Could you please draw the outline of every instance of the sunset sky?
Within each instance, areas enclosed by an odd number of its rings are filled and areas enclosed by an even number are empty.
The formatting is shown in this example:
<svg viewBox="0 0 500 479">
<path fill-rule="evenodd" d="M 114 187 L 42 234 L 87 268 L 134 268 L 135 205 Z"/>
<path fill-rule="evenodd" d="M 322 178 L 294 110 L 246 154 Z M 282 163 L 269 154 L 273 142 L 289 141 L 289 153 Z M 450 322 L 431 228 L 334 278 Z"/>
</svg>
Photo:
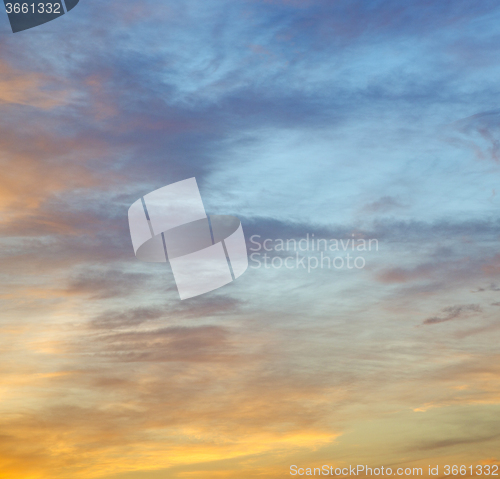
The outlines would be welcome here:
<svg viewBox="0 0 500 479">
<path fill-rule="evenodd" d="M 3 6 L 0 18 L 0 479 L 274 479 L 290 477 L 290 466 L 307 467 L 365 465 L 373 467 L 420 467 L 452 465 L 500 464 L 500 5 L 498 1 L 442 0 L 82 0 L 73 11 L 47 24 L 12 35 Z M 375 238 L 379 250 L 366 252 L 364 269 L 249 268 L 244 275 L 221 289 L 181 302 L 169 265 L 138 262 L 133 253 L 126 212 L 134 201 L 157 188 L 195 176 L 207 213 L 238 216 L 250 247 L 250 238 Z"/>
</svg>

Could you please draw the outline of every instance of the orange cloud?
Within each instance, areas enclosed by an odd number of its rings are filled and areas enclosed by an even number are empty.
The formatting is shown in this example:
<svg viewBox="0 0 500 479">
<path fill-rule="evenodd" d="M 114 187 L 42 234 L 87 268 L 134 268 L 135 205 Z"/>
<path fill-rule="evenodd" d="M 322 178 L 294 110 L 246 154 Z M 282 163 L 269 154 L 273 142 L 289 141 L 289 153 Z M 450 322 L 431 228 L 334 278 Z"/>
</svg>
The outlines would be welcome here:
<svg viewBox="0 0 500 479">
<path fill-rule="evenodd" d="M 0 103 L 24 105 L 30 106 L 46 110 L 51 109 L 64 104 L 69 100 L 69 89 L 57 89 L 53 87 L 54 80 L 43 74 L 31 72 L 22 72 L 15 69 L 4 62 L 0 62 Z"/>
</svg>

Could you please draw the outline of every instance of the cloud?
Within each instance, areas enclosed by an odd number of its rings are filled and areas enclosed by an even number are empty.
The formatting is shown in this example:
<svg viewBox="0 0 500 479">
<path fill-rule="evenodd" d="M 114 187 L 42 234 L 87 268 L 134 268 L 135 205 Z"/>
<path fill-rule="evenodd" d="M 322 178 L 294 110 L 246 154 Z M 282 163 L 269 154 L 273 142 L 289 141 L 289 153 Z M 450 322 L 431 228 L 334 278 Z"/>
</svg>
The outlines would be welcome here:
<svg viewBox="0 0 500 479">
<path fill-rule="evenodd" d="M 489 160 L 495 163 L 500 163 L 500 111 L 496 110 L 479 113 L 458 121 L 453 124 L 460 136 L 451 138 L 460 146 L 466 146 L 472 150 L 478 160 Z"/>
<path fill-rule="evenodd" d="M 154 307 L 136 308 L 123 311 L 108 311 L 99 315 L 91 321 L 91 327 L 98 329 L 111 329 L 135 327 L 147 321 L 158 319 L 163 317 L 167 314 L 165 306 Z"/>
<path fill-rule="evenodd" d="M 500 437 L 500 434 L 491 434 L 486 436 L 472 437 L 468 436 L 462 437 L 457 437 L 439 440 L 430 440 L 423 443 L 415 448 L 423 451 L 430 450 L 434 451 L 443 448 L 450 448 L 456 446 L 468 445 L 469 446 L 472 444 L 478 444 L 491 442 Z"/>
<path fill-rule="evenodd" d="M 69 92 L 64 83 L 48 75 L 27 71 L 21 71 L 16 69 L 4 61 L 0 61 L 0 75 L 2 79 L 0 81 L 0 103 L 28 106 L 45 110 L 49 110 L 62 105 L 68 101 Z"/>
<path fill-rule="evenodd" d="M 480 287 L 475 291 L 473 292 L 480 292 L 491 291 L 496 292 L 500 291 L 500 287 L 495 283 L 489 283 L 491 284 L 486 287 Z"/>
<path fill-rule="evenodd" d="M 101 352 L 109 357 L 114 356 L 116 360 L 122 361 L 139 362 L 145 361 L 157 363 L 167 361 L 190 361 L 199 362 L 226 361 L 231 357 L 235 358 L 228 343 L 228 331 L 222 327 L 208 325 L 193 327 L 171 327 L 141 331 L 123 332 L 101 336 L 98 340 L 101 345 Z"/>
<path fill-rule="evenodd" d="M 435 324 L 444 322 L 460 318 L 471 314 L 483 312 L 479 304 L 469 304 L 467 305 L 461 305 L 451 306 L 443 309 L 442 312 L 445 316 L 438 317 L 438 316 L 429 318 L 423 321 L 423 325 Z"/>
<path fill-rule="evenodd" d="M 67 294 L 74 295 L 74 294 L 83 295 L 95 300 L 100 299 L 106 299 L 114 297 L 123 297 L 128 296 L 139 289 L 143 290 L 146 283 L 151 277 L 143 273 L 133 273 L 112 269 L 103 270 L 101 269 L 95 269 L 79 273 L 68 281 L 69 283 L 65 291 Z"/>
<path fill-rule="evenodd" d="M 209 298 L 199 299 L 193 299 L 188 302 L 174 305 L 176 302 L 162 304 L 157 306 L 149 306 L 137 308 L 132 308 L 124 310 L 113 310 L 107 311 L 99 315 L 90 321 L 90 327 L 100 330 L 110 330 L 126 328 L 134 328 L 146 322 L 165 319 L 166 321 L 175 318 L 182 320 L 196 319 L 201 317 L 206 318 L 220 318 L 237 314 L 243 305 L 243 301 L 232 298 L 213 296 Z M 177 291 L 173 284 L 171 290 Z M 135 279 L 134 275 L 130 275 Z"/>
<path fill-rule="evenodd" d="M 364 208 L 367 212 L 374 213 L 386 213 L 390 211 L 395 209 L 402 208 L 403 206 L 400 201 L 396 198 L 389 196 L 383 196 L 378 200 L 374 202 L 367 204 Z"/>
</svg>

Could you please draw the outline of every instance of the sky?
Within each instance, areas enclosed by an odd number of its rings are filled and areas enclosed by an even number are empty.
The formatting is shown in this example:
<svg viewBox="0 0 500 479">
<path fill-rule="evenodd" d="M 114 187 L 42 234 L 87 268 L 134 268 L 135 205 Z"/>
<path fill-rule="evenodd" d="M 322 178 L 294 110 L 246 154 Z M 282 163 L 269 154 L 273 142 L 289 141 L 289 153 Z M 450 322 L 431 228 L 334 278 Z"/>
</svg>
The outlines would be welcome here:
<svg viewBox="0 0 500 479">
<path fill-rule="evenodd" d="M 496 1 L 324 0 L 109 0 L 105 2 L 82 0 L 73 11 L 47 24 L 12 35 L 4 9 L 0 18 L 0 479 L 276 479 L 290 476 L 290 466 L 309 467 L 363 465 L 397 468 L 438 466 L 442 478 L 445 465 L 500 465 L 500 221 L 498 216 L 500 160 L 500 6 Z M 281 239 L 377 239 L 377 248 L 362 253 L 364 268 L 259 267 L 252 259 L 245 274 L 221 289 L 181 302 L 169 264 L 140 263 L 133 254 L 126 211 L 137 199 L 158 188 L 195 176 L 207 213 L 234 215 L 241 220 L 250 255 Z M 319 252 L 273 252 L 269 255 L 282 260 L 288 255 L 310 258 Z"/>
</svg>

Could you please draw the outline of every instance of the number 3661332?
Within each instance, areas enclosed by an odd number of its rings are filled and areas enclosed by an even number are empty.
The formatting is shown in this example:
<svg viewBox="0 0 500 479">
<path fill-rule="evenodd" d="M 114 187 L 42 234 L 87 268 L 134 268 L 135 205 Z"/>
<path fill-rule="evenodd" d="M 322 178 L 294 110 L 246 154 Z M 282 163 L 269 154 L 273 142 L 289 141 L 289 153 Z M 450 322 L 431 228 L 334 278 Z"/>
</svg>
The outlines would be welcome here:
<svg viewBox="0 0 500 479">
<path fill-rule="evenodd" d="M 37 13 L 41 14 L 46 13 L 60 13 L 61 3 L 37 3 L 39 4 L 33 3 L 6 3 L 6 10 L 8 14 L 15 13 Z"/>
</svg>

